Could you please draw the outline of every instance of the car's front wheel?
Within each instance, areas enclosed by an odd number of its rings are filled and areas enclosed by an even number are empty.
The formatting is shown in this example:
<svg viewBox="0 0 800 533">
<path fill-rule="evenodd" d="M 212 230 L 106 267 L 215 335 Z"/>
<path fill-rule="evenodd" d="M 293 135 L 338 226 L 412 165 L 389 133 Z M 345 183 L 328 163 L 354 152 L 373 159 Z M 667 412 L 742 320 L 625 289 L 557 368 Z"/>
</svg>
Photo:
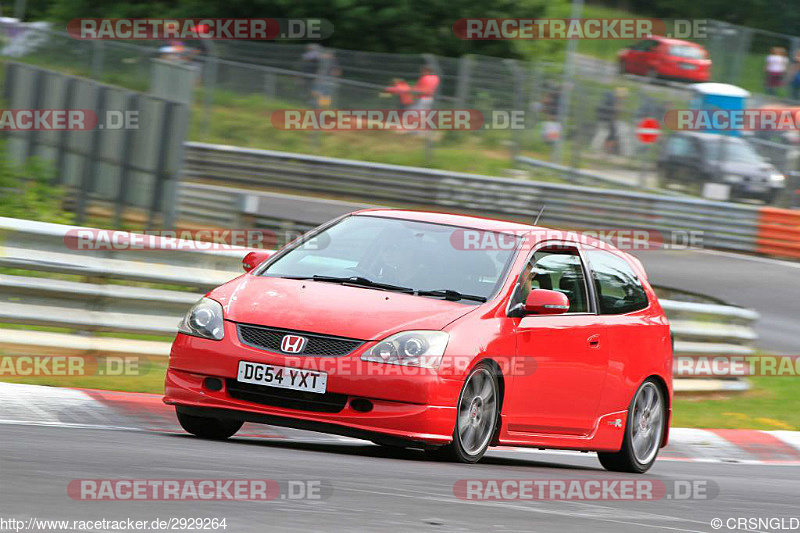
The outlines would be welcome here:
<svg viewBox="0 0 800 533">
<path fill-rule="evenodd" d="M 452 442 L 448 445 L 426 451 L 435 458 L 470 463 L 474 463 L 480 460 L 487 450 L 497 427 L 499 412 L 499 391 L 498 380 L 493 368 L 482 362 L 472 370 L 465 381 L 458 399 L 456 413 L 456 422 Z"/>
<path fill-rule="evenodd" d="M 654 464 L 663 439 L 666 416 L 666 403 L 662 389 L 653 379 L 648 379 L 639 387 L 628 409 L 627 420 L 622 447 L 619 452 L 607 453 L 602 452 L 598 453 L 598 458 L 605 469 L 613 471 L 640 473 L 644 473 Z"/>
<path fill-rule="evenodd" d="M 185 431 L 201 438 L 215 440 L 223 440 L 227 439 L 236 433 L 242 426 L 244 422 L 233 420 L 194 416 L 183 413 L 179 410 L 175 410 L 179 422 Z"/>
</svg>

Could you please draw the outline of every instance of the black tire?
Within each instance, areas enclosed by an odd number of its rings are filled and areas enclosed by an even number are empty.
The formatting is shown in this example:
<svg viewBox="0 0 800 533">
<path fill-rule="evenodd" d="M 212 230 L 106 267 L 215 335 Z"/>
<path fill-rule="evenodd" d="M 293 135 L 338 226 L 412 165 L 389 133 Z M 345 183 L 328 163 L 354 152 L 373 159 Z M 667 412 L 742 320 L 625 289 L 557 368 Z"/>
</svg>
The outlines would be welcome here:
<svg viewBox="0 0 800 533">
<path fill-rule="evenodd" d="M 483 457 L 493 439 L 499 423 L 499 412 L 500 392 L 498 378 L 493 367 L 485 363 L 480 363 L 474 367 L 465 380 L 456 405 L 456 421 L 453 434 L 453 440 L 450 444 L 436 448 L 426 450 L 426 454 L 433 459 L 466 463 L 476 463 Z M 476 386 L 482 388 L 478 393 L 483 392 L 485 386 L 491 386 L 490 400 L 481 396 L 480 404 L 472 395 Z M 470 434 L 470 428 L 477 434 L 474 440 L 478 441 L 476 446 L 471 446 L 473 439 L 466 442 L 465 435 Z M 464 418 L 469 420 L 469 424 L 464 424 Z"/>
<path fill-rule="evenodd" d="M 200 438 L 214 440 L 226 440 L 235 434 L 242 427 L 243 422 L 230 419 L 221 419 L 189 415 L 176 410 L 177 417 L 180 424 L 185 431 Z"/>
<path fill-rule="evenodd" d="M 667 168 L 662 168 L 657 170 L 657 186 L 662 189 L 668 189 L 672 181 L 669 176 L 670 172 Z"/>
<path fill-rule="evenodd" d="M 642 383 L 631 401 L 628 411 L 622 448 L 617 452 L 598 452 L 598 458 L 603 467 L 610 471 L 637 473 L 643 473 L 650 469 L 656 460 L 663 438 L 666 421 L 666 400 L 661 386 L 651 378 Z M 654 451 L 648 450 L 647 457 L 639 457 L 633 443 L 635 438 L 634 434 L 636 415 L 641 411 L 636 411 L 637 403 L 643 391 L 652 391 L 658 395 L 660 412 L 657 416 L 657 424 L 654 424 L 652 429 L 657 433 L 653 435 L 653 439 L 656 443 Z"/>
</svg>

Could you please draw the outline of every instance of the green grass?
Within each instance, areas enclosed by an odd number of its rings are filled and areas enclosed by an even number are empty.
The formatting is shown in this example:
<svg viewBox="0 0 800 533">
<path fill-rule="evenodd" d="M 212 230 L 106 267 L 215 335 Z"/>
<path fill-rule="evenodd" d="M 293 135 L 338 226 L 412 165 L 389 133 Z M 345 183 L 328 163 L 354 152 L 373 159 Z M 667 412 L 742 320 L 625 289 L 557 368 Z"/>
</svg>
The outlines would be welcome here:
<svg viewBox="0 0 800 533">
<path fill-rule="evenodd" d="M 149 364 L 143 362 L 139 367 L 147 371 L 141 371 L 141 375 L 109 376 L 92 375 L 88 376 L 10 376 L 0 374 L 0 381 L 5 382 L 59 387 L 84 388 L 130 392 L 141 392 L 163 394 L 164 381 L 167 364 L 167 358 L 148 359 Z M 98 358 L 98 366 L 103 367 L 103 358 Z"/>
<path fill-rule="evenodd" d="M 800 412 L 797 408 L 797 399 L 800 395 L 800 377 L 755 377 L 749 378 L 754 387 L 751 391 L 733 395 L 688 398 L 676 397 L 673 410 L 673 427 L 720 428 L 746 428 L 768 430 L 800 430 Z"/>
<path fill-rule="evenodd" d="M 96 331 L 90 334 L 95 337 L 114 338 L 130 340 L 136 340 L 162 342 L 172 342 L 175 335 L 140 334 L 138 333 Z M 12 323 L 6 323 L 0 322 L 0 329 L 15 330 L 35 331 L 68 334 L 73 334 L 76 330 L 72 328 L 53 326 L 42 326 Z M 4 352 L 0 349 L 0 356 Z"/>
</svg>

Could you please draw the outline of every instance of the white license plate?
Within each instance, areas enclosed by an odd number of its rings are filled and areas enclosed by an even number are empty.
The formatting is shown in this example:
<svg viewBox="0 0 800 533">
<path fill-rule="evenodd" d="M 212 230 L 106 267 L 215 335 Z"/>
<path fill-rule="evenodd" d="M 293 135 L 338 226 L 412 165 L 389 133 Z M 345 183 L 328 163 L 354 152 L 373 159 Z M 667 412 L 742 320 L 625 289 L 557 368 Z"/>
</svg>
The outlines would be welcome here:
<svg viewBox="0 0 800 533">
<path fill-rule="evenodd" d="M 327 384 L 327 373 L 277 366 L 244 361 L 239 361 L 237 381 L 247 383 L 315 393 L 325 393 Z"/>
</svg>

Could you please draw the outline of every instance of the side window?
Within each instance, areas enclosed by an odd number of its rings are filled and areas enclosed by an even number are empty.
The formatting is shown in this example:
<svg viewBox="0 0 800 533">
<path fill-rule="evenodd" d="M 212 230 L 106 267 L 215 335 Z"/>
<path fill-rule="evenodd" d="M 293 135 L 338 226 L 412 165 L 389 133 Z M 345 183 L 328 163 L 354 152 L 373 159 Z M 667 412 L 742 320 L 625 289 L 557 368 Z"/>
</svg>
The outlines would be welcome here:
<svg viewBox="0 0 800 533">
<path fill-rule="evenodd" d="M 589 312 L 586 279 L 580 259 L 576 251 L 562 248 L 557 250 L 547 249 L 535 252 L 532 261 L 530 280 L 530 288 L 537 288 L 554 290 L 564 293 L 568 298 L 570 305 L 568 312 L 572 313 Z"/>
<path fill-rule="evenodd" d="M 679 136 L 673 136 L 667 141 L 666 151 L 667 155 L 677 157 L 686 157 L 691 155 L 693 151 L 692 143 L 687 138 Z"/>
<path fill-rule="evenodd" d="M 642 309 L 648 306 L 647 296 L 641 283 L 631 267 L 624 259 L 605 251 L 597 250 L 586 251 L 586 256 L 592 268 L 594 282 L 599 301 L 599 313 L 604 314 L 622 314 Z"/>
<path fill-rule="evenodd" d="M 643 41 L 640 49 L 644 52 L 650 52 L 655 51 L 655 49 L 659 44 L 659 42 L 654 40 L 647 40 Z"/>
</svg>

